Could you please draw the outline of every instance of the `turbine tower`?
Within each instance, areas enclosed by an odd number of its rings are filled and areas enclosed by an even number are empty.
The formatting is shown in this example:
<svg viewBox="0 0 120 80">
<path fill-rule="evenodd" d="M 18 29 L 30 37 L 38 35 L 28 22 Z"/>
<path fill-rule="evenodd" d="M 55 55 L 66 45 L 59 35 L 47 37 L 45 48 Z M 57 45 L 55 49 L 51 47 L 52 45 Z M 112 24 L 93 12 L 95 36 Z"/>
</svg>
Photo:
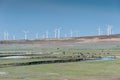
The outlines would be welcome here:
<svg viewBox="0 0 120 80">
<path fill-rule="evenodd" d="M 55 34 L 55 38 L 60 38 L 61 34 L 60 32 L 61 28 L 58 28 L 54 30 Z"/>
<path fill-rule="evenodd" d="M 54 32 L 55 38 L 57 38 L 57 29 L 55 29 Z"/>
<path fill-rule="evenodd" d="M 24 33 L 24 39 L 27 40 L 28 38 L 27 33 L 30 31 L 23 31 Z"/>
<path fill-rule="evenodd" d="M 71 29 L 70 34 L 70 36 L 73 37 L 73 31 Z"/>
<path fill-rule="evenodd" d="M 98 32 L 99 37 L 101 34 L 101 27 L 99 25 Z"/>
<path fill-rule="evenodd" d="M 107 35 L 110 35 L 109 30 L 109 26 L 107 24 Z"/>
<path fill-rule="evenodd" d="M 39 37 L 39 33 L 36 33 L 36 39 L 40 38 Z"/>
<path fill-rule="evenodd" d="M 13 36 L 13 40 L 16 40 L 16 36 L 14 34 Z"/>
<path fill-rule="evenodd" d="M 6 37 L 8 41 L 9 38 L 9 34 L 10 33 L 6 32 Z"/>
<path fill-rule="evenodd" d="M 112 29 L 110 25 L 107 25 L 107 35 L 111 35 L 112 33 Z"/>
<path fill-rule="evenodd" d="M 57 38 L 60 38 L 60 29 L 57 29 L 58 34 Z"/>
<path fill-rule="evenodd" d="M 109 32 L 111 36 L 112 32 L 112 28 L 109 24 L 109 28 L 110 32 Z"/>
<path fill-rule="evenodd" d="M 9 39 L 9 35 L 8 32 L 4 32 L 4 40 L 8 40 Z"/>
<path fill-rule="evenodd" d="M 61 28 L 58 28 L 57 30 L 58 34 L 57 32 L 58 36 L 56 37 L 59 38 L 61 37 L 61 31 L 60 33 Z"/>
<path fill-rule="evenodd" d="M 48 29 L 45 34 L 46 35 L 45 38 L 48 38 Z"/>
<path fill-rule="evenodd" d="M 6 32 L 4 32 L 4 40 L 6 40 Z"/>
</svg>

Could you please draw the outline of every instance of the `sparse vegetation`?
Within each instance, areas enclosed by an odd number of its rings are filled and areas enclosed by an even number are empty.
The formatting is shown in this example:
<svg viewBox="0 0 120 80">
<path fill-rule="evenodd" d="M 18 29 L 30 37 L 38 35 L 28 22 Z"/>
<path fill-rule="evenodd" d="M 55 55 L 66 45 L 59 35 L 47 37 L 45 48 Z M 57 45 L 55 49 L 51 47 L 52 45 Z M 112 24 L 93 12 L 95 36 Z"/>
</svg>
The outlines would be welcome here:
<svg viewBox="0 0 120 80">
<path fill-rule="evenodd" d="M 120 48 L 117 46 L 112 45 L 110 46 L 80 46 L 76 45 L 70 46 L 51 46 L 53 47 L 47 46 L 24 46 L 20 45 L 14 46 L 9 46 L 9 45 L 0 48 L 0 55 L 1 57 L 14 56 L 27 56 L 27 58 L 19 59 L 0 59 L 0 65 L 2 65 L 1 69 L 0 67 L 0 72 L 2 73 L 4 72 L 5 74 L 0 75 L 0 80 L 41 80 L 82 80 L 86 80 L 101 79 L 106 80 L 106 79 L 110 80 L 111 78 L 118 77 L 120 76 L 119 69 L 120 71 L 119 65 L 120 61 L 119 59 L 120 53 Z M 103 57 L 117 57 L 117 59 L 113 61 L 98 61 L 100 62 L 93 61 L 84 61 L 76 62 L 64 63 L 46 64 L 32 65 L 33 64 L 28 62 L 32 62 L 34 63 L 40 61 L 56 60 L 73 59 L 77 59 L 81 58 L 85 59 L 96 58 L 100 58 Z M 10 66 L 6 64 L 13 64 L 23 63 L 28 63 L 31 65 L 22 66 Z M 5 64 L 9 67 L 5 67 L 1 64 Z"/>
</svg>

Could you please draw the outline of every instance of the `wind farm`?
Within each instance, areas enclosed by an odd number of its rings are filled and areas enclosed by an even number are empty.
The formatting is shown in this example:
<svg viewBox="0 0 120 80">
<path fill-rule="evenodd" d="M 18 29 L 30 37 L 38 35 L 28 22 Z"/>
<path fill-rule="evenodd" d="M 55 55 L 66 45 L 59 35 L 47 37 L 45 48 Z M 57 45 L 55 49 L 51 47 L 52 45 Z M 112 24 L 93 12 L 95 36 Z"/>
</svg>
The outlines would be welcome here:
<svg viewBox="0 0 120 80">
<path fill-rule="evenodd" d="M 106 30 L 104 30 L 104 34 L 101 27 L 102 26 L 98 26 L 98 31 L 94 31 L 98 33 L 99 34 L 89 35 L 83 35 L 85 36 L 79 35 L 81 34 L 79 29 L 79 31 L 69 30 L 68 33 L 62 32 L 63 31 L 61 27 L 57 28 L 56 28 L 51 32 L 48 30 L 47 29 L 44 33 L 36 32 L 34 36 L 29 36 L 34 33 L 27 31 L 29 30 L 23 30 L 24 35 L 22 35 L 24 36 L 18 39 L 16 38 L 20 36 L 18 34 L 18 36 L 14 34 L 12 35 L 6 31 L 4 31 L 3 36 L 3 38 L 1 35 L 1 40 L 33 40 L 38 39 L 36 40 L 47 39 L 51 39 L 49 40 L 53 39 L 57 39 L 72 38 L 78 37 L 93 36 L 106 36 L 104 35 L 108 36 L 111 35 L 115 35 L 117 34 L 113 34 L 113 31 L 111 25 L 106 25 Z M 13 38 L 10 38 L 11 37 Z"/>
<path fill-rule="evenodd" d="M 120 30 L 120 0 L 0 0 L 0 80 L 120 80 L 120 33 L 119 28 Z"/>
<path fill-rule="evenodd" d="M 58 28 L 54 29 L 54 38 L 50 38 L 49 35 L 50 31 L 46 30 L 42 39 L 38 37 L 40 36 L 38 32 L 36 33 L 34 38 L 30 39 L 29 38 L 29 33 L 31 33 L 27 30 L 23 31 L 24 35 L 23 39 L 18 40 L 16 39 L 17 35 L 13 35 L 13 40 L 9 39 L 10 35 L 8 32 L 4 32 L 4 40 L 0 40 L 0 75 L 0 79 L 4 80 L 14 80 L 21 79 L 26 80 L 27 78 L 30 80 L 34 80 L 38 79 L 43 80 L 54 80 L 93 80 L 93 79 L 97 80 L 101 79 L 102 80 L 119 80 L 119 75 L 118 68 L 119 70 L 117 63 L 119 63 L 120 61 L 119 48 L 120 50 L 120 34 L 112 34 L 112 29 L 110 25 L 107 25 L 106 32 L 106 34 L 102 34 L 102 29 L 99 25 L 98 30 L 98 34 L 91 36 L 78 36 L 74 35 L 74 31 L 70 30 L 69 36 L 66 35 L 62 37 L 61 33 L 62 33 L 61 28 Z M 37 78 L 35 78 L 31 75 L 36 75 Z M 23 70 L 25 70 L 25 72 L 19 72 Z M 112 71 L 113 68 L 116 72 Z M 22 75 L 26 73 L 28 74 L 26 75 Z M 111 66 L 106 66 L 106 65 L 110 65 Z M 114 67 L 112 66 L 114 63 Z M 15 71 L 13 70 L 15 67 Z M 91 68 L 91 72 L 89 70 Z M 93 68 L 91 67 L 95 67 L 96 68 Z M 59 65 L 59 70 L 58 68 Z M 32 70 L 31 72 L 29 71 Z M 5 77 L 8 76 L 7 78 Z"/>
</svg>

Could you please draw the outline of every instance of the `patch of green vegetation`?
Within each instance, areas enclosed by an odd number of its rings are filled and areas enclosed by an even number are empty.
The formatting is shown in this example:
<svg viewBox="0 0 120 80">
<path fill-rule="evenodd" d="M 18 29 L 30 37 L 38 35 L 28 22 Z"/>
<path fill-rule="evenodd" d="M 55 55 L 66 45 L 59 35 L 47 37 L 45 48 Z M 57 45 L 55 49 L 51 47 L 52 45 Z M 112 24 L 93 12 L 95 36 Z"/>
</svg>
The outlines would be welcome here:
<svg viewBox="0 0 120 80">
<path fill-rule="evenodd" d="M 110 45 L 106 46 L 94 46 L 96 45 L 90 46 L 47 46 L 41 47 L 37 46 L 39 47 L 33 46 L 28 46 L 20 45 L 22 46 L 18 45 L 13 45 L 9 46 L 8 44 L 8 46 L 4 46 L 0 47 L 0 51 L 18 51 L 16 50 L 23 51 L 41 51 L 41 50 L 45 51 L 46 50 L 50 51 L 53 50 L 51 51 L 56 50 L 92 50 L 96 49 L 107 50 L 114 49 L 115 50 L 119 50 L 120 48 L 120 47 L 115 45 L 112 45 L 108 46 Z"/>
<path fill-rule="evenodd" d="M 0 80 L 86 80 L 84 79 L 90 80 L 91 78 L 91 80 L 99 78 L 114 77 L 119 77 L 120 75 L 120 63 L 120 59 L 115 59 L 117 60 L 105 61 L 100 61 L 96 62 L 96 61 L 89 62 L 85 61 L 79 62 L 63 63 L 47 64 L 34 65 L 26 66 L 20 66 L 12 67 L 0 68 Z M 38 54 L 36 55 L 29 56 L 32 57 L 34 58 L 20 59 L 0 59 L 0 64 L 16 63 L 27 62 L 35 61 L 48 60 L 56 59 L 52 56 L 60 58 L 61 57 L 73 56 L 71 57 L 77 56 L 81 56 L 81 54 L 84 54 L 86 56 L 120 56 L 120 51 L 119 47 L 112 45 L 114 46 L 63 46 L 47 47 L 43 47 L 25 46 L 5 46 L 0 48 L 0 52 L 1 52 L 0 56 L 3 55 L 9 55 L 16 54 L 18 50 L 19 54 L 25 54 L 29 53 L 29 52 L 33 54 Z M 36 58 L 38 57 L 51 57 L 51 58 Z M 1 72 L 5 72 L 7 74 L 1 74 Z M 12 51 L 14 52 L 9 52 Z M 2 52 L 3 51 L 5 52 Z M 27 52 L 24 52 L 25 51 Z"/>
<path fill-rule="evenodd" d="M 23 63 L 27 62 L 40 61 L 52 60 L 56 60 L 53 58 L 47 58 L 43 59 L 45 58 L 40 59 L 34 58 L 35 59 L 29 58 L 27 59 L 0 59 L 0 64 L 4 64 L 15 63 Z"/>
<path fill-rule="evenodd" d="M 118 58 L 118 60 L 110 61 L 91 62 L 79 62 L 63 63 L 49 64 L 39 65 L 23 66 L 16 67 L 0 68 L 1 73 L 2 72 L 6 72 L 7 74 L 0 77 L 1 80 L 30 80 L 62 80 L 66 79 L 77 80 L 75 79 L 81 80 L 81 79 L 85 80 L 85 78 L 89 78 L 89 79 L 86 80 L 90 80 L 90 78 L 94 78 L 99 77 L 119 77 L 120 75 L 120 69 L 119 65 L 120 61 Z"/>
</svg>

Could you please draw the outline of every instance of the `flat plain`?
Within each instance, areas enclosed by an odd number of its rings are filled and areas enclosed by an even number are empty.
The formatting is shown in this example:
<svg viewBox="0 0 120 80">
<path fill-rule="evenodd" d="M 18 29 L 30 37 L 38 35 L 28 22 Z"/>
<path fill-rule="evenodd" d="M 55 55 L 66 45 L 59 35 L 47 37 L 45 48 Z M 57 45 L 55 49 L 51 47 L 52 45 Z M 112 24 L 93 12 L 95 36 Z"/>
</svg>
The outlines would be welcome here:
<svg viewBox="0 0 120 80">
<path fill-rule="evenodd" d="M 52 43 L 42 44 L 3 44 L 0 45 L 0 80 L 120 80 L 120 42 L 114 41 L 108 41 L 106 42 L 96 42 L 76 43 L 72 43 L 70 42 L 65 44 L 65 43 L 66 42 L 57 44 Z M 14 63 L 23 63 L 39 61 L 51 60 L 62 59 L 70 57 L 79 57 L 77 56 L 81 57 L 81 54 L 86 56 L 87 57 L 95 56 L 104 57 L 113 57 L 116 59 L 114 60 L 105 60 L 101 61 L 91 60 L 86 60 L 74 62 L 57 63 L 43 64 L 36 64 L 13 66 L 6 66 L 7 64 Z M 27 58 L 9 58 L 12 56 L 24 56 Z"/>
</svg>

